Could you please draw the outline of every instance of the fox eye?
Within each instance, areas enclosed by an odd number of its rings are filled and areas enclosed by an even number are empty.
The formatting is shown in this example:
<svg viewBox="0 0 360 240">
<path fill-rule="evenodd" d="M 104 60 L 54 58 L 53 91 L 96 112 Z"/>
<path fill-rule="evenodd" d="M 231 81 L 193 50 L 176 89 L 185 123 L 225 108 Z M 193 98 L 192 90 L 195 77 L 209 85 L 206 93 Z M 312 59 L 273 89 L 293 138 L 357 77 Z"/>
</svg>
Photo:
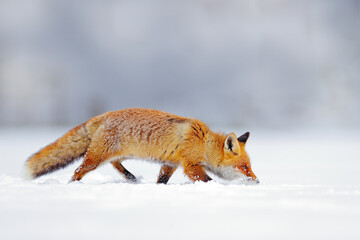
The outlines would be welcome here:
<svg viewBox="0 0 360 240">
<path fill-rule="evenodd" d="M 245 165 L 241 166 L 244 170 L 247 170 L 249 168 Z"/>
</svg>

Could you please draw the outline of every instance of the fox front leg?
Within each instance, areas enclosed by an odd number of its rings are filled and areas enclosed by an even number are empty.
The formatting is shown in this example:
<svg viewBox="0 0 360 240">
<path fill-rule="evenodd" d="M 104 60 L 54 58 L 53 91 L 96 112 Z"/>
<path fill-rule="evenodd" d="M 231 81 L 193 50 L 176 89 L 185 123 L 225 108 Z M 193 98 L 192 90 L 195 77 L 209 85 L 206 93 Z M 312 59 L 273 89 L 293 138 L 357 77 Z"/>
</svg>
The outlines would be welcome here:
<svg viewBox="0 0 360 240">
<path fill-rule="evenodd" d="M 164 164 L 161 167 L 157 181 L 157 183 L 160 183 L 167 184 L 168 181 L 177 168 L 177 166 L 172 166 Z"/>
<path fill-rule="evenodd" d="M 213 179 L 209 177 L 204 170 L 204 169 L 200 164 L 196 163 L 197 164 L 191 164 L 184 166 L 184 173 L 193 181 L 200 181 L 207 182 L 212 180 Z"/>
</svg>

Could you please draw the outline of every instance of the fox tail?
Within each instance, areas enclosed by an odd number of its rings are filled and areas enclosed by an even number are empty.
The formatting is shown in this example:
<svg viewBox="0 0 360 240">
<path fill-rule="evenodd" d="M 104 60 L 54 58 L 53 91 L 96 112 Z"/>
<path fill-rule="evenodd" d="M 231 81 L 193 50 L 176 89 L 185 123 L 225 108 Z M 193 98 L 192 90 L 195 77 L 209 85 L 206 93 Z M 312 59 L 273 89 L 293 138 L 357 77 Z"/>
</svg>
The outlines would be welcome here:
<svg viewBox="0 0 360 240">
<path fill-rule="evenodd" d="M 65 167 L 84 155 L 89 145 L 91 140 L 87 129 L 85 123 L 72 129 L 63 136 L 54 142 L 45 147 L 38 152 L 32 155 L 25 163 L 27 171 L 31 178 L 36 178 L 54 171 Z"/>
</svg>

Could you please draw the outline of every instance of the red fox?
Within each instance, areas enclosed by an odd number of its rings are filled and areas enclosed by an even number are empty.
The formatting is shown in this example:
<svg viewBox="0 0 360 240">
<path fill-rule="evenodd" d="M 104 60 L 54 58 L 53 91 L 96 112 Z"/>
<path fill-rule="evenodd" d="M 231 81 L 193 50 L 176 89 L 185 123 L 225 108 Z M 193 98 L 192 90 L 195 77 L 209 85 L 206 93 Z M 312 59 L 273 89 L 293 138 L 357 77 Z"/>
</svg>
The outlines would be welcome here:
<svg viewBox="0 0 360 240">
<path fill-rule="evenodd" d="M 26 161 L 26 166 L 32 178 L 38 177 L 64 167 L 81 157 L 84 157 L 82 164 L 76 169 L 71 181 L 80 181 L 85 174 L 95 169 L 100 165 L 106 162 L 110 162 L 127 180 L 136 181 L 136 177 L 122 165 L 122 161 L 133 158 L 147 159 L 157 161 L 162 164 L 157 182 L 166 184 L 179 165 L 184 169 L 184 173 L 193 181 L 202 181 L 206 182 L 212 180 L 205 171 L 209 171 L 222 178 L 231 180 L 246 175 L 250 181 L 259 182 L 251 168 L 250 160 L 245 150 L 245 145 L 249 136 L 249 131 L 237 138 L 233 132 L 227 135 L 212 132 L 205 123 L 196 119 L 186 118 L 157 110 L 137 108 L 132 108 L 105 113 L 95 117 L 69 131 L 65 135 L 33 155 Z"/>
</svg>

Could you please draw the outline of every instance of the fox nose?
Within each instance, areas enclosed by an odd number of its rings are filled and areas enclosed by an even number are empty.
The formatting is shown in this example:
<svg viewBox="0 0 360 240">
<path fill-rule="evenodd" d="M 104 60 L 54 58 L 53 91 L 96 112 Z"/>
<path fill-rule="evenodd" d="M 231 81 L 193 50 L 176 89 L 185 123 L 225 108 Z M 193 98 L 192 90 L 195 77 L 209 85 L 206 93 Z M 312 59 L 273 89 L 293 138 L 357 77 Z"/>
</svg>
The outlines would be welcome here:
<svg viewBox="0 0 360 240">
<path fill-rule="evenodd" d="M 257 184 L 261 183 L 260 182 L 258 179 L 258 178 L 252 180 Z"/>
</svg>

